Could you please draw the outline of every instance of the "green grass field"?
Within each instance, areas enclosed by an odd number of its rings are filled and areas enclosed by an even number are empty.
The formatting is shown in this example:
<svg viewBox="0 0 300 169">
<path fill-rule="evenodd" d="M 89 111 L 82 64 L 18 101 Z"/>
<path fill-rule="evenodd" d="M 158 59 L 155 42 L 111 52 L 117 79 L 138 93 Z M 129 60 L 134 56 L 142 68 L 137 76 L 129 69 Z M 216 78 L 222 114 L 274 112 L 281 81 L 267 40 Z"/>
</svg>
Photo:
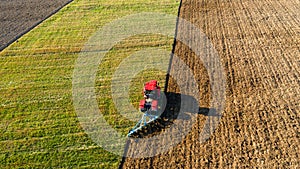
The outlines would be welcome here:
<svg viewBox="0 0 300 169">
<path fill-rule="evenodd" d="M 0 156 L 0 168 L 72 168 L 76 167 L 99 168 L 116 168 L 122 158 L 106 151 L 92 141 L 84 132 L 79 123 L 73 106 L 72 95 L 72 79 L 75 62 L 83 46 L 91 35 L 105 24 L 127 15 L 142 12 L 162 12 L 177 15 L 179 2 L 172 0 L 153 1 L 149 0 L 134 0 L 130 1 L 116 0 L 76 0 L 70 4 L 18 40 L 0 53 Z M 115 70 L 114 65 L 118 65 L 122 59 L 131 53 L 140 49 L 158 45 L 162 48 L 171 50 L 173 40 L 169 38 L 149 35 L 134 37 L 142 40 L 132 43 L 124 42 L 110 52 L 104 63 L 99 68 L 96 84 L 99 106 L 109 123 L 124 134 L 135 123 L 124 119 L 117 114 L 111 99 L 110 90 L 112 72 Z M 130 97 L 135 107 L 140 97 L 140 91 L 143 82 L 154 77 L 164 82 L 165 73 L 155 70 L 151 72 L 140 73 L 133 82 Z"/>
</svg>

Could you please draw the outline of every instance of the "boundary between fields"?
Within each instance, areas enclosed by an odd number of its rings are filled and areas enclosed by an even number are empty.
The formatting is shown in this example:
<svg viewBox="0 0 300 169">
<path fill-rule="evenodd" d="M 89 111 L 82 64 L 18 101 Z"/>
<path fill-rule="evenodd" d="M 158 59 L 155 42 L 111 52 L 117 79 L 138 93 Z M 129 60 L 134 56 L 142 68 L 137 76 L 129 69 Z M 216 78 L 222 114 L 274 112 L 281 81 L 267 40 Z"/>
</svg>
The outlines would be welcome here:
<svg viewBox="0 0 300 169">
<path fill-rule="evenodd" d="M 26 31 L 22 32 L 14 37 L 13 39 L 8 41 L 9 42 L 4 45 L 5 46 L 0 46 L 0 52 L 6 48 L 14 42 L 16 41 L 24 35 L 30 31 L 43 22 L 59 11 L 64 7 L 73 1 L 74 0 L 69 0 L 69 1 L 62 5 L 58 8 L 53 11 L 49 14 L 43 19 L 39 21 L 25 30 Z"/>
<path fill-rule="evenodd" d="M 169 84 L 170 74 L 172 63 L 174 56 L 176 44 L 178 31 L 179 20 L 181 9 L 182 4 L 182 0 L 180 0 L 180 2 L 178 10 L 176 25 L 174 39 L 172 49 L 170 56 L 169 64 L 167 72 L 165 84 L 164 88 L 164 92 L 167 92 L 167 89 Z"/>
<path fill-rule="evenodd" d="M 178 31 L 179 20 L 180 12 L 181 12 L 182 0 L 180 0 L 180 3 L 178 9 L 176 24 L 175 28 L 174 39 L 172 47 L 172 50 L 170 56 L 169 64 L 167 72 L 165 85 L 164 92 L 167 92 L 167 88 L 169 84 L 168 82 L 170 77 L 170 72 L 174 55 L 175 51 L 177 35 Z M 119 169 L 123 169 L 128 151 L 130 143 L 129 139 L 127 139 L 125 146 L 124 151 L 121 162 L 119 166 Z"/>
</svg>

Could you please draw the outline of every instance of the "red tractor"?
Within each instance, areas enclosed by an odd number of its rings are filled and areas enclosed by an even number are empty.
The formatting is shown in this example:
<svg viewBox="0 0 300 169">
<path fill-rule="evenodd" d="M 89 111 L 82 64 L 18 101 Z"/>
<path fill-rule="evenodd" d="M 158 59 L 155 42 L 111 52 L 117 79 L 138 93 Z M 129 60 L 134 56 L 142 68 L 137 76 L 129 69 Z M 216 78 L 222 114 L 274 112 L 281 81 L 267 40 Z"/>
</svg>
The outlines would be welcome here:
<svg viewBox="0 0 300 169">
<path fill-rule="evenodd" d="M 144 97 L 144 99 L 140 101 L 139 107 L 141 112 L 145 112 L 149 110 L 154 113 L 156 113 L 158 110 L 158 102 L 160 98 L 160 95 L 161 89 L 159 86 L 158 82 L 156 80 L 152 80 L 146 83 L 145 83 L 143 91 Z"/>
<path fill-rule="evenodd" d="M 134 128 L 129 131 L 128 135 L 129 137 L 134 133 L 139 130 L 143 127 L 147 125 L 149 123 L 155 120 L 159 117 L 159 111 L 158 113 L 159 108 L 159 104 L 161 96 L 161 89 L 157 80 L 149 80 L 151 81 L 145 83 L 143 90 L 144 99 L 140 101 L 139 108 L 139 109 L 143 114 L 142 118 L 141 119 L 136 125 Z"/>
</svg>

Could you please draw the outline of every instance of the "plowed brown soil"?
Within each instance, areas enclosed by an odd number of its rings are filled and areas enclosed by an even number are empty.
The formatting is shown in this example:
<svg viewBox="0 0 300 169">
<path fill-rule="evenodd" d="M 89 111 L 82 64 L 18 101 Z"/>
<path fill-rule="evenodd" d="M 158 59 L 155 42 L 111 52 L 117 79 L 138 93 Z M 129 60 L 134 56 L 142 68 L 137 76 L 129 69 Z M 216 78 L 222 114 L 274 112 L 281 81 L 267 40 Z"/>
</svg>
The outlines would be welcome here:
<svg viewBox="0 0 300 169">
<path fill-rule="evenodd" d="M 56 12 L 62 7 L 73 0 L 14 0 L 1 0 L 0 11 L 0 23 L 1 21 L 0 30 L 0 51 L 2 50 L 21 36 L 27 32 L 41 22 Z"/>
<path fill-rule="evenodd" d="M 198 114 L 197 121 L 188 135 L 179 143 L 165 153 L 149 158 L 126 158 L 121 167 L 126 168 L 257 168 L 300 168 L 300 74 L 300 0 L 278 0 L 274 1 L 248 0 L 183 0 L 180 10 L 180 16 L 194 24 L 206 34 L 218 52 L 227 77 L 226 96 L 226 106 L 219 126 L 205 143 L 199 143 L 199 135 L 203 127 L 203 123 L 207 117 L 203 114 Z M 209 104 L 210 92 L 209 79 L 201 60 L 197 60 L 194 53 L 182 43 L 176 41 L 175 54 L 187 63 L 197 76 L 201 101 L 199 103 L 201 107 L 211 108 Z M 186 25 L 179 24 L 177 36 L 188 37 Z M 167 91 L 174 93 L 180 92 L 175 82 L 170 79 Z M 136 142 L 130 142 L 127 153 L 134 153 L 140 151 Z M 149 147 L 149 151 L 154 151 L 150 145 L 143 145 Z M 200 43 L 194 41 L 190 43 Z M 164 140 L 168 142 L 173 140 Z"/>
</svg>

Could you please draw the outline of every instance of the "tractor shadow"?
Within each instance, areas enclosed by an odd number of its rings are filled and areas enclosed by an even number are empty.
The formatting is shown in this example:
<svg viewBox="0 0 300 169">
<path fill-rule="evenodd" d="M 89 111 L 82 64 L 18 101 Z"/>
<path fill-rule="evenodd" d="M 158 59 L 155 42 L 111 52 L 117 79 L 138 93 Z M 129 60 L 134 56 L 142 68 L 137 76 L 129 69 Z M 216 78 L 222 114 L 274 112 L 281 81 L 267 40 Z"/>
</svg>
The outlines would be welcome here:
<svg viewBox="0 0 300 169">
<path fill-rule="evenodd" d="M 192 96 L 180 94 L 181 93 L 166 92 L 165 94 L 167 103 L 166 104 L 165 109 L 161 115 L 161 118 L 166 118 L 171 121 L 176 119 L 189 120 L 191 114 L 194 114 L 208 116 L 221 116 L 217 113 L 216 109 L 212 108 L 200 107 L 198 101 Z"/>
<path fill-rule="evenodd" d="M 150 137 L 153 135 L 159 134 L 159 132 L 166 128 L 167 128 L 173 124 L 176 120 L 180 120 L 187 121 L 198 116 L 220 116 L 216 110 L 216 109 L 212 108 L 200 107 L 198 101 L 194 97 L 177 93 L 170 92 L 166 92 L 164 93 L 165 97 L 162 101 L 162 107 L 164 108 L 160 115 L 160 118 L 148 124 L 142 131 L 137 133 L 136 137 Z"/>
</svg>

